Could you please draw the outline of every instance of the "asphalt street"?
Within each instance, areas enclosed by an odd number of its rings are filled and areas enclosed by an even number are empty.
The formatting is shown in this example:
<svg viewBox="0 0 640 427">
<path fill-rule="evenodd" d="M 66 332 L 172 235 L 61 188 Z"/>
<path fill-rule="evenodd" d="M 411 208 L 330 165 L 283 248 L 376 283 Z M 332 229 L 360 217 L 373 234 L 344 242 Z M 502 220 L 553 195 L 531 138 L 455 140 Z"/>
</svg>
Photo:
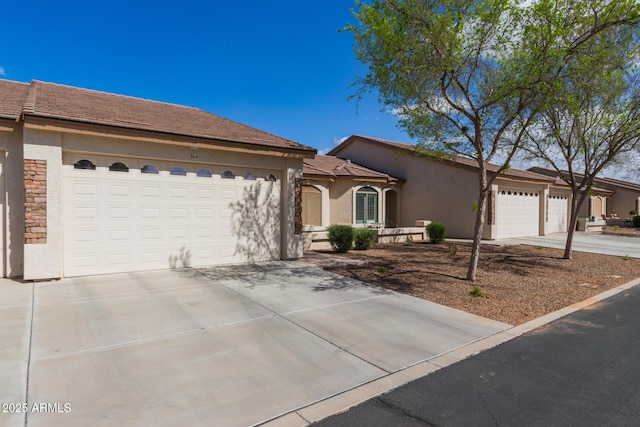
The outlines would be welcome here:
<svg viewBox="0 0 640 427">
<path fill-rule="evenodd" d="M 314 425 L 323 426 L 590 426 L 640 426 L 640 287 L 636 286 L 613 297 L 567 316 L 494 348 L 440 370 L 357 406 L 346 412 L 325 419 Z"/>
</svg>

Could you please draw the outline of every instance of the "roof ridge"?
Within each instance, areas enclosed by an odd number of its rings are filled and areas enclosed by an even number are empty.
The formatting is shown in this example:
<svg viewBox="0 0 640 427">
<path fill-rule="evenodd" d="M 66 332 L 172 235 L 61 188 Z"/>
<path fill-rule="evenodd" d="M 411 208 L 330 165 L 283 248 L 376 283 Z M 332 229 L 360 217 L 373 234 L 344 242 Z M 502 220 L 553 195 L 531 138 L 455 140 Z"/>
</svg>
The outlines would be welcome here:
<svg viewBox="0 0 640 427">
<path fill-rule="evenodd" d="M 36 86 L 37 81 L 32 81 L 29 85 L 28 93 L 26 98 L 22 109 L 22 113 L 35 113 L 35 105 L 37 94 L 37 84 Z"/>
<path fill-rule="evenodd" d="M 58 83 L 42 81 L 40 80 L 32 80 L 32 84 L 37 83 L 56 86 L 80 91 L 85 92 L 98 94 L 135 100 L 159 104 L 187 109 L 195 110 L 213 114 L 199 108 L 163 101 L 139 97 L 117 93 L 109 92 L 102 90 L 92 89 Z"/>
</svg>

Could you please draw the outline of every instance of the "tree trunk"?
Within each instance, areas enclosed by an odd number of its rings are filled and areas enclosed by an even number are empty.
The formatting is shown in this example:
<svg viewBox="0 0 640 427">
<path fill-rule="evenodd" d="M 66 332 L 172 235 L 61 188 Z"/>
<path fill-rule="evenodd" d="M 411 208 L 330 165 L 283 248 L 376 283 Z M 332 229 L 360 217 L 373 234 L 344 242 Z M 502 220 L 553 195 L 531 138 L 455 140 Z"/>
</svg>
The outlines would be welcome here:
<svg viewBox="0 0 640 427">
<path fill-rule="evenodd" d="M 488 195 L 486 171 L 486 169 L 481 165 L 479 173 L 480 188 L 478 205 L 478 209 L 476 213 L 476 218 L 474 230 L 474 235 L 470 261 L 466 279 L 473 282 L 476 278 L 477 272 L 477 267 L 479 259 L 481 242 L 482 238 L 485 215 Z"/>
<path fill-rule="evenodd" d="M 573 239 L 576 228 L 579 212 L 586 198 L 587 193 L 584 193 L 578 197 L 578 191 L 573 189 L 572 194 L 571 210 L 570 217 L 570 221 L 567 238 L 565 245 L 565 251 L 564 249 L 563 259 L 572 259 L 572 249 Z"/>
</svg>

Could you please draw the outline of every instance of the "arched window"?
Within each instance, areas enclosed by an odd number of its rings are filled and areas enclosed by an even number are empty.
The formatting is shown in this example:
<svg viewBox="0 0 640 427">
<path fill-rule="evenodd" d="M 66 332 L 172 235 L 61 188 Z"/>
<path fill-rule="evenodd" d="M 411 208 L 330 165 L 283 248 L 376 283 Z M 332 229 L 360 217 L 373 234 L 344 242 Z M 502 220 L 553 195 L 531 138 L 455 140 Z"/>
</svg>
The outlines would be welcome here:
<svg viewBox="0 0 640 427">
<path fill-rule="evenodd" d="M 305 225 L 322 226 L 322 192 L 314 186 L 306 185 L 302 187 L 302 223 Z"/>
<path fill-rule="evenodd" d="M 170 175 L 182 176 L 186 176 L 187 174 L 184 168 L 177 166 L 175 167 L 173 167 L 170 171 Z"/>
<path fill-rule="evenodd" d="M 245 174 L 244 177 L 245 180 L 256 180 L 256 176 L 253 173 L 249 172 Z"/>
<path fill-rule="evenodd" d="M 356 195 L 356 224 L 377 223 L 378 221 L 378 193 L 373 188 L 367 187 L 359 189 Z"/>
<path fill-rule="evenodd" d="M 205 177 L 209 178 L 212 177 L 212 173 L 207 169 L 206 168 L 202 168 L 197 171 L 197 177 Z"/>
<path fill-rule="evenodd" d="M 150 174 L 159 174 L 159 170 L 153 165 L 152 164 L 148 164 L 141 168 L 141 173 Z"/>
<path fill-rule="evenodd" d="M 221 176 L 224 179 L 234 179 L 235 177 L 235 176 L 232 172 L 227 170 L 222 173 Z"/>
<path fill-rule="evenodd" d="M 272 174 L 269 175 L 269 176 L 265 178 L 268 182 L 269 181 L 275 182 L 277 180 L 275 176 Z"/>
<path fill-rule="evenodd" d="M 93 170 L 97 169 L 96 168 L 95 164 L 88 160 L 84 159 L 80 160 L 74 164 L 74 169 Z"/>
<path fill-rule="evenodd" d="M 109 171 L 122 172 L 129 172 L 129 168 L 123 163 L 121 162 L 115 162 L 109 167 Z"/>
</svg>

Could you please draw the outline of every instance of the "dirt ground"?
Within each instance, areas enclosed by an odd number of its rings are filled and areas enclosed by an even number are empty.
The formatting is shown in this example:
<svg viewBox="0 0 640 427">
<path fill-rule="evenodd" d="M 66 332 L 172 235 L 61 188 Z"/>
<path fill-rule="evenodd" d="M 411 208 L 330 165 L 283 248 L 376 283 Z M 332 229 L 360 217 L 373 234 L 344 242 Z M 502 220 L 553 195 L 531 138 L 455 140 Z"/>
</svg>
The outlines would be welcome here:
<svg viewBox="0 0 640 427">
<path fill-rule="evenodd" d="M 326 269 L 342 275 L 513 325 L 517 325 L 570 305 L 634 279 L 640 277 L 640 259 L 573 252 L 573 260 L 561 259 L 563 250 L 520 245 L 516 246 L 483 245 L 478 268 L 477 280 L 473 283 L 465 280 L 472 245 L 464 243 L 452 243 L 432 244 L 424 241 L 405 244 L 378 244 L 368 251 L 354 251 L 337 255 L 367 261 L 363 266 L 331 267 Z M 472 296 L 471 291 L 477 286 L 482 296 Z"/>
</svg>

